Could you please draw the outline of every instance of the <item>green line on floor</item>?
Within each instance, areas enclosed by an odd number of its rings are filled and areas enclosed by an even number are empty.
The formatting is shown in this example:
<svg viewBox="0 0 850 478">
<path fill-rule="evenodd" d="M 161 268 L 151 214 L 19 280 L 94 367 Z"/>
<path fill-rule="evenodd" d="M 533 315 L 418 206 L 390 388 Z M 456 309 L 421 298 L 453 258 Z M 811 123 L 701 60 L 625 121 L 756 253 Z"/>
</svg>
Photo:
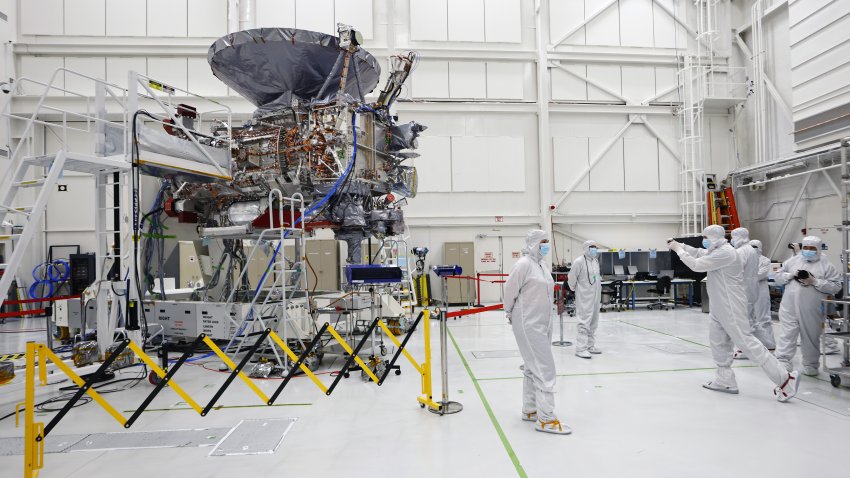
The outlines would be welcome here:
<svg viewBox="0 0 850 478">
<path fill-rule="evenodd" d="M 448 335 L 452 342 L 472 382 L 499 437 L 504 447 L 516 469 L 519 476 L 523 478 L 527 478 L 527 475 L 519 461 L 517 456 L 509 442 L 505 434 L 493 412 L 483 392 L 466 359 L 461 351 L 450 330 L 447 329 Z"/>
<path fill-rule="evenodd" d="M 557 374 L 558 377 L 596 376 L 603 375 L 617 375 L 632 374 L 655 373 L 674 372 L 697 371 L 708 371 L 715 370 L 715 367 L 708 367 L 704 368 L 694 368 L 672 369 L 650 370 L 626 371 L 600 372 Z M 504 377 L 482 378 L 476 380 L 480 381 L 516 380 L 525 378 L 522 376 L 518 376 L 514 377 Z M 743 368 L 751 368 L 758 367 L 755 365 L 743 365 L 732 367 L 736 369 Z"/>
<path fill-rule="evenodd" d="M 215 410 L 228 409 L 251 408 L 285 407 L 304 406 L 312 406 L 312 403 L 290 403 L 292 404 L 256 405 L 221 405 L 212 407 Z M 171 411 L 194 410 L 192 407 L 176 407 L 175 408 L 155 409 L 146 409 L 142 412 L 166 412 Z M 125 413 L 133 413 L 137 410 L 124 410 Z"/>
<path fill-rule="evenodd" d="M 630 322 L 626 322 L 621 320 L 618 322 L 654 332 L 671 337 L 687 342 L 704 347 L 709 348 L 709 346 L 704 344 L 687 339 L 671 334 L 653 329 L 648 327 L 638 325 Z"/>
</svg>

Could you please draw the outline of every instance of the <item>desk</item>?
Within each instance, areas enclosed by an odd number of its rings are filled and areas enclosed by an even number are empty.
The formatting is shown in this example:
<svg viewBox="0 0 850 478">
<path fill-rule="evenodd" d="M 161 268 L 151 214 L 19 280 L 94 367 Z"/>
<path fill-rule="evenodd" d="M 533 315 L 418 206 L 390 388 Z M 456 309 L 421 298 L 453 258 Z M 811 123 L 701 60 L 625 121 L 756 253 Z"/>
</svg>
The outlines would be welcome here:
<svg viewBox="0 0 850 478">
<path fill-rule="evenodd" d="M 670 298 L 675 309 L 676 305 L 676 293 L 680 285 L 688 285 L 689 293 L 689 299 L 688 303 L 690 308 L 693 304 L 693 287 L 694 279 L 673 279 L 671 282 L 671 294 Z M 640 285 L 653 285 L 657 284 L 658 280 L 644 280 L 638 281 L 633 280 L 629 281 L 623 281 L 624 284 L 630 284 L 631 286 L 629 294 L 632 310 L 636 309 L 636 303 L 637 299 L 635 293 L 635 286 Z"/>
</svg>

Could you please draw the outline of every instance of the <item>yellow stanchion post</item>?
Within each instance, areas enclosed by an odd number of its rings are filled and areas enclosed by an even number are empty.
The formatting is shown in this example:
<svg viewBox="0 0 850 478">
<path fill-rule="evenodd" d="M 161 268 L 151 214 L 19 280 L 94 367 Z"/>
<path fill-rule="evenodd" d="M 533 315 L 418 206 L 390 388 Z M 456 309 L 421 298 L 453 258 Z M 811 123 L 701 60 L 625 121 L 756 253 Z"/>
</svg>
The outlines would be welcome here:
<svg viewBox="0 0 850 478">
<path fill-rule="evenodd" d="M 41 345 L 32 342 L 27 344 L 25 380 L 25 408 L 24 413 L 25 417 L 24 444 L 24 478 L 37 478 L 38 472 L 43 466 L 43 440 L 38 443 L 37 438 L 43 429 L 43 423 L 35 423 L 34 417 L 35 377 L 36 359 L 43 360 L 37 356 Z"/>
<path fill-rule="evenodd" d="M 437 411 L 441 406 L 433 401 L 432 390 L 431 361 L 430 326 L 430 310 L 425 309 L 423 318 L 424 326 L 424 336 L 425 360 L 420 367 L 420 371 L 422 378 L 422 395 L 417 399 L 423 408 L 426 406 Z"/>
</svg>

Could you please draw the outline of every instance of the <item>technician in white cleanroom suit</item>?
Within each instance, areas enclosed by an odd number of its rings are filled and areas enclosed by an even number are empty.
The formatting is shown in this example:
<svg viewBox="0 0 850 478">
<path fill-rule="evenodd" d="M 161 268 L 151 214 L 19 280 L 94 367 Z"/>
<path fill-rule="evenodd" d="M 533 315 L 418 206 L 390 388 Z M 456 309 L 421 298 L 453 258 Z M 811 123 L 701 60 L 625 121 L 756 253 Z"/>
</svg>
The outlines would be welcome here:
<svg viewBox="0 0 850 478">
<path fill-rule="evenodd" d="M 771 267 L 771 263 L 770 259 L 762 255 L 762 243 L 758 240 L 751 240 L 749 244 L 752 246 L 757 253 L 759 258 L 758 279 L 758 295 L 755 303 L 753 307 L 753 312 L 752 333 L 770 350 L 775 349 L 776 345 L 775 337 L 771 323 L 771 304 L 769 284 L 769 275 Z"/>
<path fill-rule="evenodd" d="M 599 262 L 597 258 L 597 244 L 591 240 L 587 240 L 582 244 L 583 254 L 574 260 L 568 278 L 569 287 L 575 292 L 575 308 L 578 321 L 577 328 L 576 356 L 587 359 L 591 359 L 591 354 L 601 354 L 601 350 L 595 347 L 595 335 L 598 325 L 601 296 L 601 280 Z"/>
<path fill-rule="evenodd" d="M 822 305 L 822 299 L 841 290 L 842 279 L 838 271 L 821 252 L 822 240 L 815 236 L 809 236 L 803 239 L 801 253 L 792 257 L 785 262 L 775 278 L 776 283 L 785 287 L 779 311 L 780 331 L 776 352 L 776 356 L 788 370 L 792 369 L 791 361 L 796 353 L 797 336 L 800 335 L 800 345 L 802 357 L 803 373 L 807 375 L 818 375 L 820 352 L 819 346 L 825 314 Z M 806 271 L 801 276 L 800 271 Z"/>
<path fill-rule="evenodd" d="M 523 255 L 512 268 L 504 288 L 504 309 L 512 327 L 523 362 L 522 370 L 524 375 L 523 390 L 522 420 L 535 422 L 536 431 L 568 435 L 572 430 L 558 420 L 554 412 L 554 396 L 556 384 L 556 369 L 551 347 L 554 283 L 550 272 L 544 265 L 544 257 L 548 254 L 550 246 L 547 232 L 540 230 L 530 230 L 527 235 Z"/>
<path fill-rule="evenodd" d="M 769 349 L 775 349 L 775 344 L 772 338 L 772 332 L 770 337 L 766 337 L 759 329 L 758 333 L 755 324 L 755 306 L 758 299 L 759 289 L 759 254 L 750 244 L 749 232 L 746 228 L 740 227 L 733 230 L 731 234 L 731 242 L 737 253 L 742 266 L 744 286 L 747 301 L 749 329 L 756 338 Z M 736 351 L 736 358 L 743 358 L 740 351 Z"/>
<path fill-rule="evenodd" d="M 747 300 L 743 285 L 742 267 L 735 250 L 726 242 L 724 229 L 719 224 L 706 227 L 703 233 L 702 249 L 680 244 L 672 239 L 668 240 L 668 247 L 677 254 L 684 264 L 694 271 L 707 273 L 707 289 L 710 299 L 710 325 L 709 337 L 712 354 L 717 366 L 715 379 L 703 385 L 706 389 L 728 393 L 738 394 L 738 387 L 731 367 L 733 342 L 744 350 L 748 357 L 760 366 L 776 385 L 774 393 L 779 401 L 784 402 L 796 395 L 799 385 L 798 372 L 790 372 L 751 334 L 747 317 Z"/>
</svg>

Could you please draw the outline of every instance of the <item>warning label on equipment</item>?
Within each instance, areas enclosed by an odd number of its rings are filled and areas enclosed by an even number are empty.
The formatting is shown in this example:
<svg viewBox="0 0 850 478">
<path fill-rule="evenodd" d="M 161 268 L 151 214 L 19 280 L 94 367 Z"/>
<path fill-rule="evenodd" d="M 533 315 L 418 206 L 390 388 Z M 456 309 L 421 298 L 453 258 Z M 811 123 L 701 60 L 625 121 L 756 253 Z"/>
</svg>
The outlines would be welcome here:
<svg viewBox="0 0 850 478">
<path fill-rule="evenodd" d="M 482 257 L 481 260 L 482 263 L 496 263 L 496 259 L 494 253 L 492 252 L 484 252 Z"/>
<path fill-rule="evenodd" d="M 521 257 L 521 253 L 518 251 L 513 251 L 512 254 L 512 258 L 517 259 Z"/>
<path fill-rule="evenodd" d="M 167 93 L 172 94 L 176 91 L 174 88 L 163 83 L 158 82 L 150 79 L 148 83 L 150 88 Z"/>
</svg>

